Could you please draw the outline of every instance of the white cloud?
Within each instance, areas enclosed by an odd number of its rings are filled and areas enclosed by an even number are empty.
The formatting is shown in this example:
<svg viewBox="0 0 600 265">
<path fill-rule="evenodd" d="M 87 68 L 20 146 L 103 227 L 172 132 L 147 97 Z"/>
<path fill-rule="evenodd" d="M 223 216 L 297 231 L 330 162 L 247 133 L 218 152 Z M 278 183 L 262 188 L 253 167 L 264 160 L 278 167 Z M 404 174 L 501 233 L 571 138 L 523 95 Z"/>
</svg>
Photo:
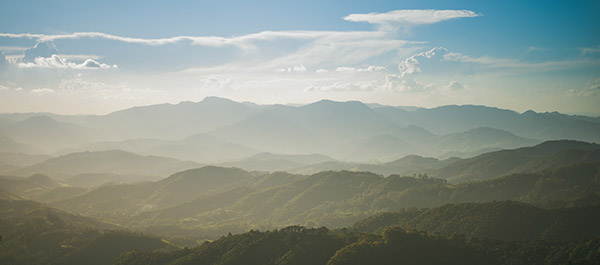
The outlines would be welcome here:
<svg viewBox="0 0 600 265">
<path fill-rule="evenodd" d="M 278 72 L 295 72 L 300 73 L 307 72 L 307 68 L 302 64 L 294 66 L 285 68 L 279 68 L 274 71 Z"/>
<path fill-rule="evenodd" d="M 470 17 L 477 17 L 481 15 L 469 10 L 437 10 L 430 9 L 426 10 L 397 10 L 384 13 L 353 14 L 344 17 L 344 20 L 355 22 L 366 22 L 372 24 L 390 24 L 413 25 L 432 24 L 451 19 Z"/>
<path fill-rule="evenodd" d="M 337 82 L 330 85 L 313 85 L 305 87 L 305 91 L 314 92 L 358 92 L 371 91 L 375 90 L 378 86 L 376 80 L 363 80 L 365 81 L 345 82 Z"/>
<path fill-rule="evenodd" d="M 330 71 L 326 69 L 325 69 L 319 69 L 314 72 L 319 73 L 326 73 Z"/>
<path fill-rule="evenodd" d="M 443 55 L 447 52 L 447 49 L 440 47 L 436 47 L 427 51 L 416 54 L 402 61 L 398 66 L 398 70 L 402 78 L 408 75 L 412 75 L 421 72 L 421 68 L 419 68 L 420 62 L 420 58 L 431 59 L 438 56 L 440 61 Z"/>
<path fill-rule="evenodd" d="M 57 54 L 58 52 L 56 47 L 53 43 L 49 42 L 39 42 L 41 43 L 36 43 L 34 47 L 27 49 L 23 51 L 23 55 L 22 62 L 28 63 L 33 62 L 34 62 L 36 58 L 41 57 L 46 58 L 50 57 L 54 54 Z"/>
<path fill-rule="evenodd" d="M 349 67 L 337 67 L 335 71 L 338 72 L 345 72 L 349 73 L 362 72 L 383 72 L 387 71 L 386 67 L 380 66 L 368 66 L 366 67 L 361 68 Z"/>
<path fill-rule="evenodd" d="M 185 42 L 189 42 L 193 45 L 207 46 L 211 47 L 234 46 L 244 49 L 251 49 L 255 48 L 252 42 L 282 39 L 311 39 L 332 38 L 342 40 L 346 39 L 371 38 L 376 35 L 382 35 L 378 32 L 362 31 L 264 31 L 262 32 L 233 37 L 205 36 L 178 36 L 167 38 L 138 38 L 118 36 L 99 32 L 78 32 L 67 34 L 61 34 L 53 35 L 25 33 L 18 34 L 10 33 L 0 33 L 0 37 L 13 38 L 21 38 L 34 39 L 41 43 L 45 43 L 65 39 L 99 38 L 128 43 L 156 46 Z"/>
<path fill-rule="evenodd" d="M 54 54 L 49 57 L 39 57 L 35 58 L 33 62 L 21 63 L 17 64 L 21 68 L 60 68 L 83 69 L 100 69 L 117 68 L 117 65 L 110 66 L 110 65 L 98 62 L 92 59 L 86 59 L 83 63 L 79 64 L 69 61 L 55 54 Z"/>
<path fill-rule="evenodd" d="M 380 87 L 384 90 L 392 92 L 420 92 L 433 89 L 434 88 L 433 84 L 423 84 L 410 77 L 405 77 L 398 75 L 391 74 L 386 76 L 385 83 Z"/>
<path fill-rule="evenodd" d="M 49 94 L 55 93 L 55 90 L 48 88 L 40 88 L 38 89 L 33 89 L 30 93 L 37 96 L 41 96 Z"/>
<path fill-rule="evenodd" d="M 463 90 L 468 86 L 466 86 L 462 84 L 457 81 L 452 81 L 447 84 L 448 85 L 443 86 L 443 89 L 450 91 L 456 91 Z"/>
<path fill-rule="evenodd" d="M 212 75 L 207 77 L 207 78 L 203 80 L 204 82 L 202 88 L 204 90 L 214 91 L 231 90 L 236 88 L 238 84 L 237 80 L 229 76 L 217 75 Z"/>
</svg>

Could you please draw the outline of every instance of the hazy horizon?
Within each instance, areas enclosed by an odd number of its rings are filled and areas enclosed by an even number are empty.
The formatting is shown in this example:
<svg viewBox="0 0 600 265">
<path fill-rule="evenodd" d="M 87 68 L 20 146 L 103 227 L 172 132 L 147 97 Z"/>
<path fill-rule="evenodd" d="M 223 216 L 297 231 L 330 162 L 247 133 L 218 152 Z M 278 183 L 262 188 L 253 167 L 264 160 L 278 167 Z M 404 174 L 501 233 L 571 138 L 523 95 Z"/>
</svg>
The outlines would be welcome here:
<svg viewBox="0 0 600 265">
<path fill-rule="evenodd" d="M 209 95 L 262 104 L 305 104 L 324 99 L 340 101 L 358 100 L 362 102 L 430 108 L 445 105 L 485 105 L 522 112 L 530 109 L 539 112 L 556 112 L 600 116 L 600 39 L 595 29 L 600 22 L 594 11 L 600 7 L 594 1 L 541 3 L 503 2 L 496 3 L 428 1 L 383 1 L 372 3 L 337 1 L 308 1 L 279 3 L 274 1 L 166 3 L 150 1 L 141 8 L 134 3 L 113 2 L 93 3 L 35 1 L 31 2 L 12 1 L 3 3 L 0 20 L 0 112 L 48 112 L 66 114 L 103 114 L 135 106 L 200 100 Z"/>
</svg>

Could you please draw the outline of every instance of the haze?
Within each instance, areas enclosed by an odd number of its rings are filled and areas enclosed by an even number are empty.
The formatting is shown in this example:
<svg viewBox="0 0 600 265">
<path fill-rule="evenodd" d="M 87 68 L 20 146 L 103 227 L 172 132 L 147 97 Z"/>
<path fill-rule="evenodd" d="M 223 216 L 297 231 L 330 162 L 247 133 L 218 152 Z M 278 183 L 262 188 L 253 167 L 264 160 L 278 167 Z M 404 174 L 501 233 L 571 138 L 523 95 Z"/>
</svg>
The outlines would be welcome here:
<svg viewBox="0 0 600 265">
<path fill-rule="evenodd" d="M 0 264 L 182 265 L 187 264 L 301 265 L 406 264 L 575 265 L 600 264 L 600 41 L 598 1 L 361 1 L 143 1 L 3 1 L 0 5 Z"/>
</svg>

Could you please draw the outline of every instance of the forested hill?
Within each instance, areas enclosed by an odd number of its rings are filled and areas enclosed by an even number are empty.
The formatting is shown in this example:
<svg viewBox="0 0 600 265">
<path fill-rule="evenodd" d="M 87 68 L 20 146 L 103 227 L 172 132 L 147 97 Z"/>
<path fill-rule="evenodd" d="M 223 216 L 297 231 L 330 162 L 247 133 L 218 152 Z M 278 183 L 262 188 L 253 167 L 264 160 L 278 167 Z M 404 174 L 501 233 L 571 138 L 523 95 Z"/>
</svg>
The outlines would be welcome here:
<svg viewBox="0 0 600 265">
<path fill-rule="evenodd" d="M 63 211 L 48 207 L 36 202 L 25 200 L 0 192 L 0 264 L 9 264 L 13 265 L 26 264 L 111 264 L 113 260 L 123 252 L 133 250 L 175 250 L 173 246 L 156 237 L 126 231 L 121 227 L 89 218 L 67 213 Z"/>
<path fill-rule="evenodd" d="M 600 227 L 596 224 L 600 223 L 600 205 L 583 207 L 544 209 L 538 208 L 528 204 L 511 201 L 503 201 L 499 202 L 451 204 L 429 209 L 408 208 L 395 212 L 379 214 L 359 221 L 352 228 L 362 232 L 381 232 L 387 227 L 398 226 L 408 229 L 432 232 L 448 236 L 454 234 L 462 234 L 468 237 L 487 238 L 507 241 L 514 240 L 537 240 L 541 239 L 555 241 L 577 241 L 600 236 Z"/>
<path fill-rule="evenodd" d="M 457 236 L 449 237 L 437 236 L 421 232 L 409 231 L 395 227 L 386 229 L 380 234 L 367 234 L 347 231 L 331 232 L 324 228 L 310 229 L 294 226 L 278 230 L 262 232 L 252 231 L 242 234 L 225 236 L 213 242 L 206 242 L 198 247 L 166 253 L 162 252 L 147 252 L 133 251 L 122 254 L 115 263 L 119 265 L 159 265 L 208 264 L 212 265 L 239 264 L 251 265 L 278 264 L 346 265 L 370 264 L 389 265 L 396 264 L 432 265 L 441 264 L 487 265 L 504 264 L 523 265 L 542 264 L 548 265 L 569 264 L 596 264 L 600 259 L 600 254 L 597 250 L 600 245 L 600 240 L 592 239 L 575 243 L 550 243 L 543 241 L 507 243 L 489 240 L 467 240 L 463 237 Z"/>
</svg>

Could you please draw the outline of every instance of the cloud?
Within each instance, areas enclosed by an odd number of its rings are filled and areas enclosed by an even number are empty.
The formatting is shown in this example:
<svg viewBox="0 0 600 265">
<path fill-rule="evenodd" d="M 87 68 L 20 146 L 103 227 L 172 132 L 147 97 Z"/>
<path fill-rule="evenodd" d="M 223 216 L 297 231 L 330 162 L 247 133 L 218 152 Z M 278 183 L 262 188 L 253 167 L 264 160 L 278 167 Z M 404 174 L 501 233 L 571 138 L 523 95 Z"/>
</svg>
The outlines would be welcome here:
<svg viewBox="0 0 600 265">
<path fill-rule="evenodd" d="M 40 88 L 38 89 L 33 89 L 30 93 L 37 96 L 41 96 L 49 94 L 55 93 L 55 90 L 48 88 Z"/>
<path fill-rule="evenodd" d="M 384 90 L 392 92 L 420 92 L 430 90 L 435 87 L 431 84 L 423 84 L 417 81 L 413 78 L 409 78 L 398 75 L 391 74 L 386 76 L 385 83 L 380 87 Z"/>
<path fill-rule="evenodd" d="M 595 65 L 600 65 L 600 60 L 583 59 L 555 61 L 535 62 L 534 63 L 505 58 L 499 58 L 487 56 L 473 57 L 459 53 L 453 52 L 448 52 L 443 55 L 443 60 L 456 62 L 476 64 L 490 68 L 502 68 L 511 71 L 521 73 L 525 71 L 530 72 L 539 72 L 587 67 Z"/>
<path fill-rule="evenodd" d="M 178 36 L 167 38 L 140 38 L 126 37 L 98 32 L 78 32 L 67 34 L 59 34 L 55 35 L 24 33 L 17 34 L 11 33 L 0 33 L 0 37 L 13 38 L 23 38 L 36 40 L 40 43 L 46 43 L 58 40 L 70 39 L 97 38 L 105 39 L 128 43 L 156 46 L 185 42 L 189 42 L 193 45 L 207 46 L 210 47 L 235 46 L 244 49 L 254 49 L 255 47 L 251 42 L 284 39 L 308 39 L 333 38 L 342 40 L 346 39 L 367 38 L 382 34 L 378 32 L 362 31 L 263 31 L 261 32 L 233 37 L 205 36 Z"/>
<path fill-rule="evenodd" d="M 283 68 L 279 68 L 274 71 L 278 72 L 295 72 L 300 73 L 307 72 L 307 68 L 302 64 L 291 67 Z"/>
<path fill-rule="evenodd" d="M 376 80 L 363 80 L 365 81 L 345 82 L 337 82 L 330 85 L 312 85 L 305 88 L 305 91 L 312 92 L 357 92 L 372 91 L 378 88 Z"/>
<path fill-rule="evenodd" d="M 588 81 L 585 85 L 583 89 L 570 89 L 566 91 L 566 95 L 571 96 L 581 96 L 585 97 L 594 96 L 600 95 L 600 78 L 596 78 L 598 79 L 593 79 Z"/>
<path fill-rule="evenodd" d="M 362 72 L 383 72 L 387 71 L 386 67 L 380 66 L 368 66 L 366 67 L 361 68 L 349 67 L 337 67 L 335 71 L 338 72 L 345 72 L 349 73 Z"/>
<path fill-rule="evenodd" d="M 112 66 L 102 63 L 100 63 L 92 59 L 86 59 L 83 63 L 79 64 L 69 61 L 55 54 L 54 54 L 49 57 L 36 57 L 33 62 L 21 63 L 17 64 L 21 68 L 59 68 L 82 69 L 100 69 L 117 68 L 117 64 Z"/>
<path fill-rule="evenodd" d="M 0 70 L 1 70 L 9 64 L 9 62 L 6 57 L 4 53 L 1 50 L 0 52 Z"/>
<path fill-rule="evenodd" d="M 36 43 L 34 47 L 27 49 L 23 51 L 23 55 L 22 62 L 27 63 L 34 62 L 36 58 L 40 57 L 45 58 L 51 57 L 53 54 L 57 54 L 58 52 L 56 47 L 53 43 L 49 42 L 42 42 L 40 43 Z"/>
<path fill-rule="evenodd" d="M 585 55 L 590 54 L 600 53 L 600 46 L 596 46 L 598 47 L 586 47 L 578 48 L 579 52 L 580 50 L 581 55 Z"/>
<path fill-rule="evenodd" d="M 426 51 L 422 52 L 411 56 L 401 62 L 398 66 L 398 70 L 402 78 L 408 75 L 412 75 L 421 72 L 421 68 L 418 66 L 421 64 L 420 59 L 421 58 L 431 59 L 435 57 L 440 61 L 444 58 L 442 57 L 447 51 L 447 49 L 442 47 L 436 47 Z"/>
<path fill-rule="evenodd" d="M 314 72 L 319 73 L 326 73 L 330 71 L 326 69 L 325 69 L 319 69 Z"/>
<path fill-rule="evenodd" d="M 425 10 L 397 10 L 384 13 L 353 14 L 344 17 L 344 20 L 354 22 L 366 22 L 372 24 L 385 25 L 396 24 L 410 26 L 436 23 L 447 20 L 458 18 L 473 17 L 477 17 L 481 15 L 469 10 L 438 10 L 429 9 Z"/>
<path fill-rule="evenodd" d="M 451 81 L 451 82 L 447 84 L 448 85 L 441 87 L 444 89 L 450 91 L 458 91 L 463 90 L 467 87 L 466 86 L 456 81 Z"/>
<path fill-rule="evenodd" d="M 238 84 L 237 80 L 233 78 L 228 76 L 218 75 L 212 75 L 204 79 L 204 83 L 202 87 L 203 90 L 217 91 L 228 90 L 232 90 L 236 88 Z"/>
</svg>

